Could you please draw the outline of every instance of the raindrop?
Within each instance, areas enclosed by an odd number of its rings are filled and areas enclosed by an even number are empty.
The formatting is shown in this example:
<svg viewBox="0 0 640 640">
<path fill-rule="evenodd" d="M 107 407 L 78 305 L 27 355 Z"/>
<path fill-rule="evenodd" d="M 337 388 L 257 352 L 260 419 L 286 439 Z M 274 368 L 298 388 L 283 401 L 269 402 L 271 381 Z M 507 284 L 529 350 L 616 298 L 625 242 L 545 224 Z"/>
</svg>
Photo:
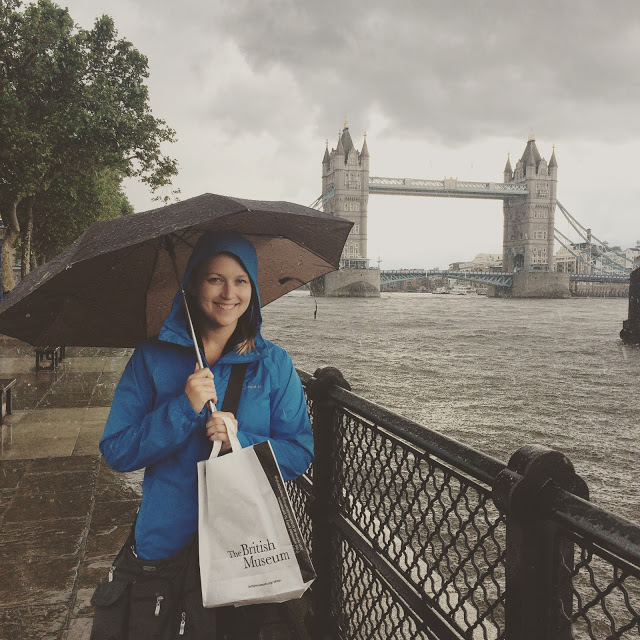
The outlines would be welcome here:
<svg viewBox="0 0 640 640">
<path fill-rule="evenodd" d="M 30 316 L 30 314 L 26 314 L 26 318 L 29 318 Z"/>
</svg>

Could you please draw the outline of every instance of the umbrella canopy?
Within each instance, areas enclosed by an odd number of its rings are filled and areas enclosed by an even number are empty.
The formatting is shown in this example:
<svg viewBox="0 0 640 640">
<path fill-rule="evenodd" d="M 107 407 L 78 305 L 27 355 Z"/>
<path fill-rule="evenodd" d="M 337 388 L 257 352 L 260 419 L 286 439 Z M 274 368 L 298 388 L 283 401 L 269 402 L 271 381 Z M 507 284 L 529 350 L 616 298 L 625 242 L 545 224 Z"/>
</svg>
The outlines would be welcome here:
<svg viewBox="0 0 640 640">
<path fill-rule="evenodd" d="M 171 259 L 166 249 L 167 239 L 174 246 L 179 274 L 184 273 L 189 256 L 199 236 L 206 231 L 234 231 L 243 235 L 254 244 L 258 257 L 258 285 L 263 305 L 324 274 L 337 269 L 343 247 L 352 225 L 349 221 L 293 203 L 246 200 L 211 194 L 204 195 L 135 215 L 95 223 L 61 254 L 24 278 L 0 304 L 0 332 L 38 346 L 53 345 L 78 346 L 135 346 L 148 337 L 158 334 L 178 287 Z"/>
</svg>

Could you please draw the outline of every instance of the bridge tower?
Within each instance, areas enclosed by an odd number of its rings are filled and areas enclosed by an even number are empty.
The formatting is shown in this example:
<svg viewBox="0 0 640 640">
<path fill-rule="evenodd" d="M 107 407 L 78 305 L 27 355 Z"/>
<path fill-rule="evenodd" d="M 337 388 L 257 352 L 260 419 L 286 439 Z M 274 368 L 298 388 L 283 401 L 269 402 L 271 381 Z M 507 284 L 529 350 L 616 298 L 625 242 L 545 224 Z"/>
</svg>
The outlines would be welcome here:
<svg viewBox="0 0 640 640">
<path fill-rule="evenodd" d="M 526 197 L 504 199 L 503 272 L 513 272 L 554 271 L 554 219 L 556 204 L 557 180 L 557 163 L 554 150 L 548 163 L 540 154 L 537 148 L 534 136 L 530 135 L 527 145 L 514 171 L 508 158 L 504 171 L 504 183 L 515 182 L 526 182 L 528 190 Z"/>
<path fill-rule="evenodd" d="M 350 220 L 354 225 L 344 248 L 341 260 L 341 268 L 367 269 L 369 265 L 367 254 L 367 211 L 369 187 L 369 154 L 365 135 L 361 152 L 355 148 L 350 134 L 347 122 L 345 120 L 343 132 L 339 135 L 336 149 L 329 151 L 327 143 L 322 164 L 322 194 L 325 212 Z"/>
<path fill-rule="evenodd" d="M 365 137 L 361 151 L 355 149 L 346 120 L 343 129 L 338 136 L 337 148 L 329 151 L 327 143 L 322 164 L 322 191 L 323 207 L 325 212 L 350 220 L 354 223 L 342 253 L 339 270 L 325 275 L 309 284 L 312 292 L 315 296 L 341 297 L 380 297 L 380 271 L 376 268 L 369 268 L 369 260 L 367 256 L 367 210 L 369 191 L 369 154 Z"/>
</svg>

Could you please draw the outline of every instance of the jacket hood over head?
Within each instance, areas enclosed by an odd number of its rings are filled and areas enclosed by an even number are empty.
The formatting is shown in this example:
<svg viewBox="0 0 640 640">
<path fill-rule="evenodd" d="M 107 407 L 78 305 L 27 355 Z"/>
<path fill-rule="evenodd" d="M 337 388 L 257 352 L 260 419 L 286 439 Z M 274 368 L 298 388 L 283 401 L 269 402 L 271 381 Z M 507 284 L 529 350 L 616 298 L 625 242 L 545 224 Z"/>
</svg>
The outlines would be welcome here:
<svg viewBox="0 0 640 640">
<path fill-rule="evenodd" d="M 182 288 L 186 291 L 188 282 L 194 270 L 205 260 L 219 253 L 227 253 L 233 255 L 239 260 L 250 277 L 252 288 L 252 296 L 249 309 L 251 323 L 260 329 L 262 322 L 260 297 L 257 285 L 258 264 L 256 251 L 252 243 L 240 234 L 233 232 L 205 232 L 198 240 L 189 259 L 182 283 Z M 187 346 L 193 346 L 193 341 L 189 331 L 182 293 L 178 291 L 174 298 L 171 310 L 163 324 L 158 337 L 161 340 Z M 193 319 L 195 309 L 190 305 L 190 311 Z"/>
</svg>

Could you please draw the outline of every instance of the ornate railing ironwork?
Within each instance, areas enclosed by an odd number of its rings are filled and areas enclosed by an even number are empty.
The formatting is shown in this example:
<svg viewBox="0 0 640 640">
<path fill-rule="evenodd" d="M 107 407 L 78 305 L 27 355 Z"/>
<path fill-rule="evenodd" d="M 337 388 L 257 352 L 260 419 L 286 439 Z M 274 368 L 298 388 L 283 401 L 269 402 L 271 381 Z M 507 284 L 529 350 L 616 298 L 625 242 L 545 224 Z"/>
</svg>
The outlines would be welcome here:
<svg viewBox="0 0 640 640">
<path fill-rule="evenodd" d="M 519 640 L 637 639 L 640 628 L 640 528 L 588 502 L 588 489 L 564 454 L 540 446 L 524 446 L 511 457 L 508 465 L 374 404 L 335 384 L 342 377 L 334 369 L 317 371 L 314 377 L 299 371 L 306 391 L 316 444 L 316 458 L 309 473 L 290 484 L 290 493 L 319 576 L 311 589 L 311 637 L 326 640 L 412 639 Z"/>
</svg>

